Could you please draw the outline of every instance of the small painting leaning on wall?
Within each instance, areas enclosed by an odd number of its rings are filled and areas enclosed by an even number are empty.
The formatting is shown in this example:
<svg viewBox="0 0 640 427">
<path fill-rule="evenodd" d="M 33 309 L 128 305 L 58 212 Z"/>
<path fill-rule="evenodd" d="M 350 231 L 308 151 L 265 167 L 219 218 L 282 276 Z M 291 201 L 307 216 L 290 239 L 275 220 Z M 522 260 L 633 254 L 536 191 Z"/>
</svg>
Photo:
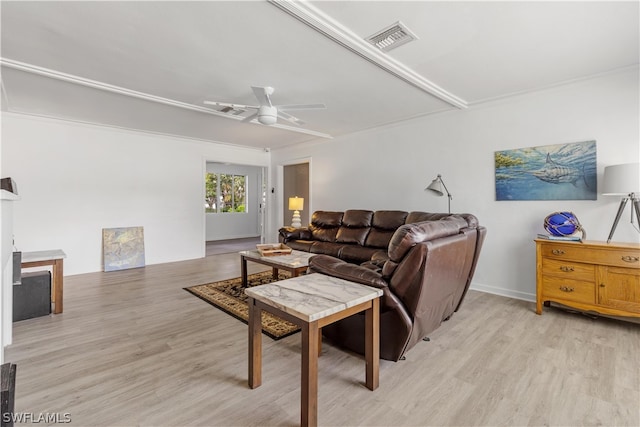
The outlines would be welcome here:
<svg viewBox="0 0 640 427">
<path fill-rule="evenodd" d="M 142 267 L 145 265 L 144 235 L 143 227 L 126 227 L 124 228 L 107 228 L 103 229 L 103 245 L 104 267 L 104 272 L 119 270 Z"/>
<path fill-rule="evenodd" d="M 596 141 L 588 141 L 573 143 L 541 146 L 495 152 L 495 172 L 496 200 L 597 200 L 597 190 Z"/>
</svg>

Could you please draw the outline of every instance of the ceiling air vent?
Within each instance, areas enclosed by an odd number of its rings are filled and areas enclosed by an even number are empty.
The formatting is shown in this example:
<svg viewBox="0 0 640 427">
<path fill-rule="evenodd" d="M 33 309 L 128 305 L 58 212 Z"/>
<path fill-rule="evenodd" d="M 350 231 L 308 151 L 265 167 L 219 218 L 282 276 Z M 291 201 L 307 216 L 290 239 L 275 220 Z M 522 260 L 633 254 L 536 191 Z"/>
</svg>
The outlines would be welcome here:
<svg viewBox="0 0 640 427">
<path fill-rule="evenodd" d="M 232 115 L 239 115 L 245 112 L 247 110 L 238 108 L 237 107 L 225 106 L 225 107 L 219 110 L 218 111 Z"/>
<path fill-rule="evenodd" d="M 418 40 L 418 37 L 399 21 L 369 37 L 366 40 L 381 50 L 387 52 L 397 47 L 414 40 Z"/>
</svg>

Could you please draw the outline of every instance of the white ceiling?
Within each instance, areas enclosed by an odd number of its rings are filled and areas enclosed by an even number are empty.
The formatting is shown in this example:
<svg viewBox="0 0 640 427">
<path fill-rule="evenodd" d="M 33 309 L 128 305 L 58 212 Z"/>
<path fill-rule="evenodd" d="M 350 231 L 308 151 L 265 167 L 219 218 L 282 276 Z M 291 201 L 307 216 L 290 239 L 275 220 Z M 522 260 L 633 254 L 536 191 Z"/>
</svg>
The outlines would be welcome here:
<svg viewBox="0 0 640 427">
<path fill-rule="evenodd" d="M 315 140 L 318 136 L 286 130 L 295 125 L 264 126 L 226 118 L 202 101 L 213 100 L 244 104 L 257 104 L 250 86 L 273 86 L 275 104 L 324 103 L 328 109 L 291 112 L 308 123 L 299 129 L 337 136 L 433 113 L 474 107 L 486 101 L 544 88 L 639 64 L 639 1 L 527 2 L 335 1 L 297 2 L 285 1 L 109 2 L 1 1 L 2 106 L 3 110 L 148 131 L 259 148 L 274 148 Z M 420 38 L 387 53 L 379 53 L 361 40 L 400 20 Z"/>
</svg>

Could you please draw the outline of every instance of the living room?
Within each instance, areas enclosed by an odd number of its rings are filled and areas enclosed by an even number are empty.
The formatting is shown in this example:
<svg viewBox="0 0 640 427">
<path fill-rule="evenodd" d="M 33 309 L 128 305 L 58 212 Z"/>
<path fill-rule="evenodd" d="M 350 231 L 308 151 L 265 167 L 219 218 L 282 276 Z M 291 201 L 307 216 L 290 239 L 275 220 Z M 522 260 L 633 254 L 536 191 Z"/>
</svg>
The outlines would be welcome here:
<svg viewBox="0 0 640 427">
<path fill-rule="evenodd" d="M 522 56 L 500 55 L 500 46 L 462 67 L 449 68 L 457 91 L 431 76 L 441 87 L 477 100 L 464 108 L 442 108 L 415 100 L 427 95 L 366 61 L 358 66 L 381 80 L 392 80 L 377 95 L 342 105 L 340 127 L 353 118 L 358 128 L 336 133 L 323 126 L 332 107 L 329 100 L 341 77 L 351 85 L 365 74 L 349 75 L 350 68 L 308 59 L 296 44 L 276 46 L 254 61 L 225 64 L 227 91 L 199 93 L 200 98 L 232 102 L 241 86 L 246 89 L 240 102 L 252 102 L 251 84 L 274 84 L 276 103 L 325 102 L 328 110 L 299 112 L 310 129 L 336 134 L 330 139 L 234 120 L 200 111 L 193 119 L 186 108 L 125 95 L 126 101 L 111 102 L 115 92 L 71 83 L 44 73 L 45 69 L 73 75 L 72 68 L 53 67 L 55 55 L 71 46 L 50 46 L 38 63 L 36 52 L 15 41 L 41 24 L 54 45 L 56 19 L 45 26 L 43 13 L 2 1 L 3 74 L 1 176 L 15 179 L 20 199 L 13 203 L 13 237 L 17 250 L 34 251 L 59 248 L 65 251 L 65 313 L 14 324 L 12 345 L 4 350 L 4 361 L 18 362 L 17 409 L 26 412 L 72 412 L 72 422 L 85 425 L 176 424 L 291 424 L 297 422 L 297 336 L 265 345 L 266 389 L 249 392 L 245 376 L 246 326 L 184 292 L 183 287 L 239 276 L 238 254 L 205 259 L 206 219 L 203 211 L 204 175 L 207 161 L 264 167 L 268 170 L 265 241 L 275 241 L 284 216 L 280 169 L 284 164 L 310 163 L 310 198 L 303 208 L 309 211 L 359 209 L 447 212 L 449 200 L 424 192 L 433 178 L 440 173 L 452 195 L 451 212 L 472 213 L 488 231 L 471 287 L 473 294 L 431 340 L 408 354 L 408 360 L 381 364 L 381 384 L 392 388 L 372 394 L 354 381 L 321 375 L 320 423 L 330 425 L 440 425 L 603 424 L 638 425 L 639 373 L 638 325 L 550 310 L 536 317 L 536 234 L 544 232 L 543 219 L 556 210 L 574 212 L 591 240 L 606 241 L 621 198 L 598 194 L 594 200 L 496 200 L 495 151 L 592 141 L 597 143 L 597 182 L 601 188 L 605 166 L 636 162 L 640 157 L 640 115 L 637 2 L 571 2 L 544 31 L 576 57 L 544 55 L 549 44 L 538 52 L 536 40 L 516 51 Z M 102 273 L 102 228 L 144 226 L 146 267 L 122 273 Z M 280 62 L 289 65 L 288 47 L 298 61 L 312 64 L 330 77 L 298 80 L 295 99 L 286 98 L 286 82 L 266 82 L 260 74 L 277 75 Z M 562 331 L 579 337 L 564 346 L 572 366 L 561 380 L 557 364 L 547 371 L 527 358 L 547 336 L 550 343 L 539 356 L 543 361 L 558 356 L 550 350 L 562 340 Z M 173 356 L 155 366 L 176 383 L 182 417 L 170 412 L 173 391 L 162 376 L 146 371 L 144 365 L 167 352 L 192 356 L 192 360 Z M 362 360 L 327 345 L 327 363 L 360 377 Z M 615 230 L 614 242 L 639 243 L 640 238 L 626 211 Z M 483 38 L 473 31 L 470 4 L 460 3 L 461 34 L 459 43 Z M 596 382 L 608 373 L 595 370 L 591 379 L 574 367 L 586 359 L 614 372 L 615 385 Z M 547 16 L 545 9 L 532 16 L 529 3 L 509 17 L 530 23 L 524 32 L 540 37 L 534 17 Z M 300 37 L 322 37 L 269 3 L 254 5 L 269 16 L 282 15 L 299 25 Z M 439 394 L 423 381 L 414 386 L 401 383 L 416 373 L 432 376 L 430 360 L 436 362 Z M 552 392 L 567 390 L 577 397 L 555 395 L 556 403 L 537 397 L 527 404 L 522 386 L 544 394 L 545 381 Z M 556 29 L 567 16 L 581 16 L 582 39 Z M 500 390 L 488 380 L 490 372 L 521 379 Z M 101 73 L 120 76 L 121 63 L 95 62 Z M 125 83 L 104 79 L 103 83 L 146 92 L 140 78 Z M 234 71 L 252 67 L 253 82 L 234 84 Z M 506 351 L 515 352 L 534 369 L 524 373 L 520 364 L 502 357 Z M 415 109 L 398 120 L 382 120 L 407 104 Z M 525 72 L 527 54 L 544 59 L 533 72 Z M 530 328 L 536 330 L 540 341 L 515 341 Z M 504 83 L 502 95 L 491 99 L 483 89 Z M 127 371 L 109 384 L 112 362 Z M 251 414 L 242 414 L 249 398 L 258 404 Z M 458 412 L 462 402 L 472 402 L 466 418 Z M 377 15 L 371 30 L 360 30 L 366 37 L 381 25 Z M 516 26 L 505 29 L 504 40 L 516 36 Z M 157 339 L 132 342 L 127 340 L 144 334 Z M 145 313 L 160 326 L 153 328 L 142 320 Z M 610 361 L 606 351 L 628 351 Z M 465 372 L 445 381 L 445 370 Z M 411 22 L 408 16 L 392 16 L 385 20 Z M 83 347 L 101 336 L 107 339 L 90 348 Z M 516 79 L 519 73 L 534 79 L 530 83 Z M 93 383 L 91 369 L 105 386 Z M 187 325 L 204 330 L 186 334 Z M 337 61 L 356 55 L 343 51 Z M 36 393 L 38 380 L 48 386 Z M 153 284 L 139 277 L 145 270 Z M 61 365 L 47 366 L 47 356 Z M 198 59 L 182 67 L 203 65 Z M 556 80 L 544 80 L 549 69 Z M 174 123 L 189 129 L 182 135 Z M 391 399 L 392 390 L 406 395 Z M 50 400 L 51 395 L 63 393 L 66 397 Z M 477 348 L 492 345 L 493 353 Z M 97 103 L 88 109 L 84 99 Z M 128 355 L 118 360 L 118 350 Z"/>
</svg>

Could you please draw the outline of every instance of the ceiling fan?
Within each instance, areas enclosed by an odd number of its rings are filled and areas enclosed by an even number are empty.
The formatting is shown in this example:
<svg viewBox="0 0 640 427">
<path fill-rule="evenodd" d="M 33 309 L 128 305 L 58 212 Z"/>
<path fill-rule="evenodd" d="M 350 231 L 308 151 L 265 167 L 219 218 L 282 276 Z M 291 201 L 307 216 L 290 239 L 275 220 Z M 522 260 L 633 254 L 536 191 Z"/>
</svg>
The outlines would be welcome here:
<svg viewBox="0 0 640 427">
<path fill-rule="evenodd" d="M 212 101 L 204 101 L 204 104 L 225 107 L 222 111 L 226 113 L 237 109 L 244 110 L 253 109 L 257 111 L 243 119 L 242 122 L 249 122 L 257 118 L 258 122 L 264 125 L 272 125 L 276 124 L 278 118 L 285 120 L 296 125 L 303 125 L 305 122 L 287 113 L 286 111 L 295 110 L 326 109 L 325 104 L 302 104 L 280 105 L 272 105 L 271 96 L 274 92 L 274 87 L 257 87 L 251 86 L 252 89 L 260 105 L 255 106 Z M 242 113 L 243 111 L 233 113 L 236 114 Z"/>
</svg>

